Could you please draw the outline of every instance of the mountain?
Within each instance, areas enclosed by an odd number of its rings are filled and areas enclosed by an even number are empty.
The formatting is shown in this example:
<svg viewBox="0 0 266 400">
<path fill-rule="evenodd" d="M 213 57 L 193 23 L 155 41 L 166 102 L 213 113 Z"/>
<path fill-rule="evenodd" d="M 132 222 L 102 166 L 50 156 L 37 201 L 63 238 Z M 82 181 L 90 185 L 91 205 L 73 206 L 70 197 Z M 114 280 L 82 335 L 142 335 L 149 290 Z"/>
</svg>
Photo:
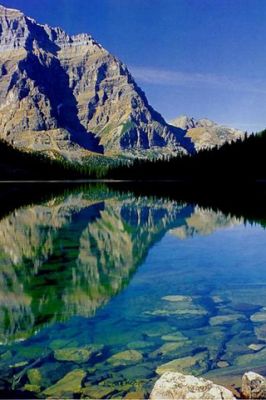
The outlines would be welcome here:
<svg viewBox="0 0 266 400">
<path fill-rule="evenodd" d="M 182 129 L 186 131 L 186 137 L 190 138 L 194 144 L 197 151 L 203 149 L 205 149 L 223 145 L 226 142 L 231 142 L 244 137 L 244 133 L 239 130 L 220 125 L 208 119 L 202 119 L 196 120 L 187 116 L 180 116 L 175 119 L 169 122 L 174 126 Z"/>
<path fill-rule="evenodd" d="M 189 136 L 180 128 L 169 125 L 149 104 L 143 91 L 139 88 L 125 65 L 106 50 L 88 34 L 70 36 L 61 29 L 39 24 L 19 11 L 0 6 L 0 138 L 18 148 L 41 152 L 53 156 L 62 155 L 67 158 L 79 160 L 94 153 L 103 154 L 110 156 L 135 156 L 142 157 L 159 156 L 166 154 L 190 153 L 194 151 L 194 146 Z"/>
</svg>

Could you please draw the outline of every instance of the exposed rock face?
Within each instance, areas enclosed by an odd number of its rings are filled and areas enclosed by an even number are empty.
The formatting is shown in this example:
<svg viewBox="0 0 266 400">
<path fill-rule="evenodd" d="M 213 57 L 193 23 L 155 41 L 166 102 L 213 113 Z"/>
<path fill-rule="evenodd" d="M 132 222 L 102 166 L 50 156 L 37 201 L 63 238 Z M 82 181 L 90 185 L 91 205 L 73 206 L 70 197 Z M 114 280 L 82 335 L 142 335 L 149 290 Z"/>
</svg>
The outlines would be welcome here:
<svg viewBox="0 0 266 400">
<path fill-rule="evenodd" d="M 196 150 L 199 150 L 223 145 L 226 142 L 231 142 L 236 140 L 244 136 L 243 132 L 239 130 L 220 125 L 208 119 L 201 119 L 197 121 L 192 118 L 185 116 L 181 116 L 169 122 L 174 126 L 178 127 L 186 131 L 186 137 L 190 137 L 194 145 Z"/>
<path fill-rule="evenodd" d="M 266 381 L 264 377 L 254 372 L 250 371 L 250 372 L 245 373 L 242 378 L 242 394 L 244 398 L 253 399 L 265 399 L 266 397 Z"/>
<path fill-rule="evenodd" d="M 70 158 L 80 158 L 89 154 L 88 150 L 95 152 L 116 155 L 122 154 L 140 156 L 171 154 L 182 152 L 193 152 L 194 148 L 189 137 L 184 137 L 185 133 L 182 129 L 168 125 L 161 116 L 151 108 L 144 94 L 134 81 L 126 66 L 108 52 L 89 35 L 85 34 L 70 36 L 60 29 L 39 24 L 19 11 L 0 7 L 0 137 L 17 147 L 46 152 L 53 154 L 59 153 Z"/>
<path fill-rule="evenodd" d="M 231 400 L 235 399 L 232 393 L 227 389 L 208 380 L 201 378 L 197 378 L 191 375 L 184 375 L 180 373 L 174 372 L 165 372 L 156 382 L 150 396 L 150 400 L 162 400 L 175 399 L 190 400 L 194 399 L 196 400 L 200 399 L 217 400 Z"/>
</svg>

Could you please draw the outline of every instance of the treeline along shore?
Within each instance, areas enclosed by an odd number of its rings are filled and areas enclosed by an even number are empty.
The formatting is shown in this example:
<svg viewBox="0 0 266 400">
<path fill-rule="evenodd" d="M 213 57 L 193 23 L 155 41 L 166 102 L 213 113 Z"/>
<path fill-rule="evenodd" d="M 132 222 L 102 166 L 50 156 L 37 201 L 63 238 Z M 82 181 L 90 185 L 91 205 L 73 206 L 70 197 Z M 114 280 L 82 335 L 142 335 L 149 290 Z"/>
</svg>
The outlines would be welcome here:
<svg viewBox="0 0 266 400">
<path fill-rule="evenodd" d="M 266 130 L 257 134 L 246 135 L 244 139 L 240 139 L 234 142 L 224 144 L 222 147 L 202 150 L 193 155 L 180 155 L 176 157 L 149 160 L 141 159 L 113 159 L 102 156 L 93 156 L 88 158 L 81 163 L 68 161 L 61 156 L 53 159 L 44 154 L 21 151 L 0 140 L 0 180 L 17 180 L 38 179 L 42 180 L 57 179 L 61 180 L 76 179 L 105 179 L 142 181 L 153 180 L 173 180 L 194 183 L 205 182 L 211 185 L 218 185 L 225 182 L 250 183 L 266 181 L 266 160 L 265 156 L 266 146 Z"/>
</svg>

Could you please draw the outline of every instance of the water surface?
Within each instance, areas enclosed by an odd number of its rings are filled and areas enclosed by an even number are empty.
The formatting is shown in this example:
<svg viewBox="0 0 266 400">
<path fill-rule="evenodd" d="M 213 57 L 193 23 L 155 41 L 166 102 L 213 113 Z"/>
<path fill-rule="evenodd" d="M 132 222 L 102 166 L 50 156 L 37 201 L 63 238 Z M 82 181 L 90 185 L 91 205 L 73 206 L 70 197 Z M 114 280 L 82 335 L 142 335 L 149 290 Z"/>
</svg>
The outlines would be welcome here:
<svg viewBox="0 0 266 400">
<path fill-rule="evenodd" d="M 148 396 L 154 382 L 164 370 L 175 370 L 196 375 L 218 376 L 236 374 L 248 369 L 264 368 L 266 352 L 266 234 L 262 225 L 193 204 L 161 198 L 155 198 L 115 192 L 105 187 L 90 187 L 69 191 L 39 203 L 18 207 L 0 220 L 0 383 L 1 397 L 13 397 L 121 398 L 133 392 L 138 396 Z"/>
</svg>

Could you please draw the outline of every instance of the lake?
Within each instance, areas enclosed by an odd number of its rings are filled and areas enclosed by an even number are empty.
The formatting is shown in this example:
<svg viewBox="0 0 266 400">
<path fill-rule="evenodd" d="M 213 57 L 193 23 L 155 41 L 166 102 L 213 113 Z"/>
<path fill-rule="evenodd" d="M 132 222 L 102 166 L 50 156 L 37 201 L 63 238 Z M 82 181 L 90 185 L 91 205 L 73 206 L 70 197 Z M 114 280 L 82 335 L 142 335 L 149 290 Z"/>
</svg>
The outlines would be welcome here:
<svg viewBox="0 0 266 400">
<path fill-rule="evenodd" d="M 137 195 L 135 191 L 122 191 L 103 185 L 84 185 L 55 190 L 38 199 L 33 186 L 23 200 L 14 192 L 7 192 L 1 212 L 0 229 L 0 398 L 126 398 L 148 397 L 155 380 L 166 370 L 176 370 L 184 373 L 210 377 L 217 381 L 223 379 L 231 384 L 238 380 L 241 373 L 250 369 L 266 371 L 266 235 L 263 218 L 256 220 L 245 215 L 219 211 L 218 207 L 205 207 L 197 203 L 164 196 Z"/>
</svg>

